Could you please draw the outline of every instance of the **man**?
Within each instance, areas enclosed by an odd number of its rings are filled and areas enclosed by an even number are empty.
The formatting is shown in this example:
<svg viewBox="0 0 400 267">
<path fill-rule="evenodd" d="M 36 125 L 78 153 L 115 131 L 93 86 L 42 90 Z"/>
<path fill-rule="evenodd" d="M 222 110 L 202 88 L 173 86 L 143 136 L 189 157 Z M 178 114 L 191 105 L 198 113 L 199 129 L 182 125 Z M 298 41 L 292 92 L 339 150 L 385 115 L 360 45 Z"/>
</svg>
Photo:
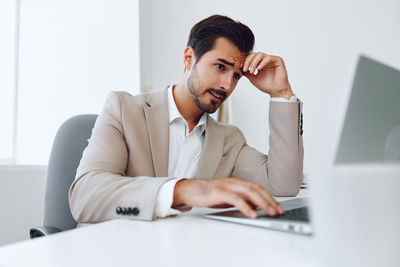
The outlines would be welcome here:
<svg viewBox="0 0 400 267">
<path fill-rule="evenodd" d="M 87 147 L 84 152 L 74 182 L 71 186 L 69 196 L 72 215 L 80 223 L 92 223 L 122 217 L 149 220 L 178 213 L 191 207 L 236 207 L 251 219 L 257 216 L 253 209 L 259 207 L 271 216 L 283 214 L 284 210 L 272 196 L 293 196 L 297 194 L 302 182 L 303 153 L 301 121 L 301 102 L 293 95 L 283 60 L 279 57 L 261 53 L 253 53 L 254 35 L 248 27 L 225 16 L 214 15 L 199 22 L 192 28 L 183 58 L 185 71 L 181 82 L 161 91 L 134 96 L 124 92 L 111 92 L 97 120 Z M 232 92 L 243 75 L 256 87 L 271 96 L 269 117 L 270 129 L 270 150 L 267 156 L 248 146 L 242 134 L 236 127 L 218 124 L 208 114 L 216 111 L 221 104 Z"/>
</svg>

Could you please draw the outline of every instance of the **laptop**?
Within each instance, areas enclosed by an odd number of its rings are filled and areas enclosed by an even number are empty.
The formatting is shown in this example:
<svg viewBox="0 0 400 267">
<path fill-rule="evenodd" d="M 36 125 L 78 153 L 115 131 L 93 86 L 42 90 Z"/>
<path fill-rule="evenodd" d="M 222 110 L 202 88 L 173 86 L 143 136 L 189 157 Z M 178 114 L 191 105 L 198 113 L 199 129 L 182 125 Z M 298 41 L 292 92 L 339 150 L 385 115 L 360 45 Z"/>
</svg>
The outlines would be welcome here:
<svg viewBox="0 0 400 267">
<path fill-rule="evenodd" d="M 307 202 L 307 198 L 298 198 L 279 202 L 285 210 L 285 214 L 277 217 L 270 217 L 264 212 L 258 209 L 256 211 L 259 216 L 255 219 L 248 218 L 237 209 L 223 212 L 219 212 L 205 215 L 206 218 L 242 224 L 266 228 L 280 231 L 296 233 L 306 235 L 311 235 L 312 233 L 308 211 Z"/>
<path fill-rule="evenodd" d="M 355 76 L 343 126 L 335 160 L 336 164 L 347 163 L 375 162 L 390 161 L 400 161 L 400 71 L 364 56 L 361 56 L 357 65 Z"/>
<path fill-rule="evenodd" d="M 360 56 L 357 65 L 345 119 L 335 160 L 335 164 L 375 161 L 400 160 L 400 133 L 396 132 L 400 129 L 400 79 L 400 71 L 364 56 Z M 307 198 L 297 198 L 280 202 L 285 210 L 285 214 L 281 216 L 271 217 L 260 210 L 256 210 L 259 217 L 255 219 L 248 218 L 236 209 L 223 212 L 219 212 L 205 215 L 206 218 L 254 226 L 305 235 L 312 235 L 313 231 L 310 222 L 307 204 Z"/>
</svg>

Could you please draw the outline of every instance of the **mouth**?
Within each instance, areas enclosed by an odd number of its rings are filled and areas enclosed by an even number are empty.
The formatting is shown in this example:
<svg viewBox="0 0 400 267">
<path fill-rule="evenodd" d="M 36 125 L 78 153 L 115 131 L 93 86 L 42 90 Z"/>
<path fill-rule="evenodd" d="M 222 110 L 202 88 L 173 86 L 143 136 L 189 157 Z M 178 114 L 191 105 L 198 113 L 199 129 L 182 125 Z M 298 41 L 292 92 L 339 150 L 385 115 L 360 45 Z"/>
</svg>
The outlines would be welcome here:
<svg viewBox="0 0 400 267">
<path fill-rule="evenodd" d="M 215 102 L 220 103 L 225 99 L 226 95 L 226 93 L 222 91 L 220 94 L 217 90 L 213 90 L 211 89 L 207 91 L 209 92 L 208 93 L 212 96 L 212 100 Z"/>
</svg>

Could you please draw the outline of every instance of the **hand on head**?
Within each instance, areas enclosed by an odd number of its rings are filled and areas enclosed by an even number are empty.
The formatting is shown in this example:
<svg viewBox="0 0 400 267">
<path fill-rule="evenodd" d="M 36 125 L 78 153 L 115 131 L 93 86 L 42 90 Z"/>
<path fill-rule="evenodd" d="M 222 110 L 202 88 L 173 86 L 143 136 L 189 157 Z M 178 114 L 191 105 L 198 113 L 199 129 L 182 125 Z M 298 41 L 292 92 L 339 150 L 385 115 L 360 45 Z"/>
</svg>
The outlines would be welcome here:
<svg viewBox="0 0 400 267">
<path fill-rule="evenodd" d="M 252 52 L 247 56 L 243 67 L 243 71 L 252 84 L 260 90 L 271 95 L 271 97 L 281 97 L 289 99 L 293 94 L 290 84 L 288 80 L 288 76 L 284 62 L 282 58 L 278 56 L 269 55 L 261 52 L 256 53 Z"/>
</svg>

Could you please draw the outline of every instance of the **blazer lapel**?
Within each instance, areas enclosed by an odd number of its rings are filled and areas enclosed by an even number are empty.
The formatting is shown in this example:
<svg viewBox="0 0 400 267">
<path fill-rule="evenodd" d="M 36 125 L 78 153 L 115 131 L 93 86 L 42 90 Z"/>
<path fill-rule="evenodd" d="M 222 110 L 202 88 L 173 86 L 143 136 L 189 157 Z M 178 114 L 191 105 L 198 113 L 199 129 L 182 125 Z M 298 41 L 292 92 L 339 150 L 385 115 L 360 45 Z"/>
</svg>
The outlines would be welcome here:
<svg viewBox="0 0 400 267">
<path fill-rule="evenodd" d="M 168 168 L 169 146 L 169 122 L 168 101 L 167 90 L 161 90 L 161 91 L 150 94 L 147 100 L 146 99 L 147 106 L 144 107 L 144 111 L 150 143 L 150 147 L 152 156 L 155 173 L 156 177 L 164 177 L 168 176 Z"/>
<path fill-rule="evenodd" d="M 216 122 L 209 116 L 207 116 L 207 121 L 205 133 L 205 140 L 202 155 L 200 159 L 197 174 L 197 178 L 213 178 L 216 172 L 222 157 L 224 141 L 224 134 L 222 130 L 218 126 Z"/>
</svg>

